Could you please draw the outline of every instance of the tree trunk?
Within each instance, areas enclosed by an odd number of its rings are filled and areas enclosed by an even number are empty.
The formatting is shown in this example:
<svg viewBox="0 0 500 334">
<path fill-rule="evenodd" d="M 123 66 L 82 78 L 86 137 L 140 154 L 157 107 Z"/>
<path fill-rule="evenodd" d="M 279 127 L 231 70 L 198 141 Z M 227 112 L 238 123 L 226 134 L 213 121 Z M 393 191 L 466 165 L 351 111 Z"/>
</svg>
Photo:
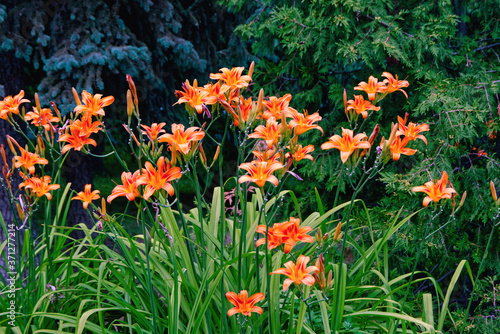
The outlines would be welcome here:
<svg viewBox="0 0 500 334">
<path fill-rule="evenodd" d="M 22 88 L 22 69 L 21 60 L 16 58 L 13 51 L 5 53 L 0 53 L 0 86 L 2 86 L 5 96 L 18 94 Z M 0 211 L 6 226 L 10 225 L 14 223 L 14 213 L 12 212 L 9 200 L 8 190 L 0 186 Z M 6 135 L 10 135 L 17 139 L 11 125 L 6 121 L 0 119 L 0 145 L 3 145 L 7 156 L 7 161 L 12 168 L 12 161 L 13 155 L 7 143 Z M 14 178 L 11 186 L 14 194 L 20 182 L 19 174 L 14 173 Z M 1 268 L 5 268 L 5 260 L 3 254 L 0 258 L 0 274 L 3 278 L 7 277 L 5 271 Z M 2 230 L 0 234 L 0 243 L 3 243 L 7 237 L 7 231 Z M 4 161 L 0 158 L 0 170 L 3 169 Z M 16 252 L 22 248 L 22 245 L 16 245 Z M 0 100 L 3 100 L 4 96 L 0 96 Z M 6 246 L 4 252 L 8 251 Z"/>
</svg>

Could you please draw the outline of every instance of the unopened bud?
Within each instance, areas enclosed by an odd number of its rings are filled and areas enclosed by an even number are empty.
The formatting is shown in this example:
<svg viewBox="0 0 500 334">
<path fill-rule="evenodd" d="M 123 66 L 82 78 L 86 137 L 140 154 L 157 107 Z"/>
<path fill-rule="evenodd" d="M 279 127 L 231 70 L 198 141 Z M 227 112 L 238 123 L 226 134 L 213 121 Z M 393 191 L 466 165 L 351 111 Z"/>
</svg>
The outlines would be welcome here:
<svg viewBox="0 0 500 334">
<path fill-rule="evenodd" d="M 374 129 L 368 140 L 368 142 L 371 144 L 369 145 L 373 145 L 374 142 L 379 133 L 380 129 L 379 124 L 377 124 L 374 128 Z"/>
<path fill-rule="evenodd" d="M 326 241 L 327 237 L 328 239 L 329 234 L 327 233 L 325 233 L 323 237 L 323 241 Z"/>
<path fill-rule="evenodd" d="M 72 91 L 73 95 L 77 105 L 81 105 L 81 102 L 78 94 L 75 88 L 73 86 Z"/>
<path fill-rule="evenodd" d="M 461 207 L 464 203 L 467 195 L 467 191 L 464 191 L 463 196 L 462 194 L 461 200 L 459 204 L 459 207 Z"/>
<path fill-rule="evenodd" d="M 493 182 L 494 181 L 490 181 L 490 188 L 493 200 L 496 202 L 498 201 L 496 200 L 498 200 L 496 191 L 495 186 Z"/>
<path fill-rule="evenodd" d="M 15 155 L 17 155 L 17 152 L 14 146 L 14 144 L 20 149 L 22 149 L 19 145 L 15 140 L 15 139 L 8 135 L 5 137 L 7 138 L 7 142 L 10 148 L 12 153 Z"/>
<path fill-rule="evenodd" d="M 321 228 L 318 228 L 316 233 L 315 235 L 315 239 L 318 244 L 320 244 L 322 240 L 322 233 Z"/>
<path fill-rule="evenodd" d="M 339 222 L 336 228 L 333 240 L 336 241 L 338 241 L 340 238 L 340 233 L 342 225 L 342 224 L 343 223 Z"/>
<path fill-rule="evenodd" d="M 0 146 L 0 152 L 4 162 L 4 165 L 8 167 L 9 166 L 6 155 L 5 148 L 4 150 L 4 146 L 2 143 Z"/>
<path fill-rule="evenodd" d="M 50 103 L 54 110 L 56 114 L 59 119 L 60 123 L 62 120 L 62 118 L 59 110 L 56 105 L 53 101 L 50 101 Z"/>
<path fill-rule="evenodd" d="M 257 103 L 256 112 L 258 113 L 262 111 L 263 100 L 264 96 L 264 90 L 261 88 L 259 92 L 258 100 Z"/>
<path fill-rule="evenodd" d="M 134 98 L 134 104 L 137 105 L 138 105 L 138 101 L 136 87 L 134 82 L 129 74 L 127 74 L 126 77 L 126 79 L 129 85 L 130 90 Z"/>
<path fill-rule="evenodd" d="M 201 143 L 201 141 L 198 147 L 200 159 L 205 167 L 207 167 L 207 159 Z"/>
<path fill-rule="evenodd" d="M 251 61 L 253 62 L 251 63 L 248 71 L 248 76 L 252 77 L 253 72 L 255 64 L 255 61 Z"/>
<path fill-rule="evenodd" d="M 348 115 L 347 104 L 347 96 L 346 89 L 344 89 L 343 96 L 344 107 L 345 109 L 345 114 Z"/>
<path fill-rule="evenodd" d="M 133 113 L 134 109 L 134 105 L 132 99 L 132 94 L 130 90 L 131 89 L 127 90 L 127 114 L 129 119 L 130 119 Z"/>
<path fill-rule="evenodd" d="M 219 145 L 216 150 L 216 152 L 214 156 L 213 161 L 214 162 L 217 160 L 220 153 L 220 145 Z"/>
<path fill-rule="evenodd" d="M 41 115 L 41 107 L 38 94 L 36 92 L 35 95 L 35 101 L 36 107 L 38 111 L 39 115 Z"/>
<path fill-rule="evenodd" d="M 20 204 L 18 203 L 16 203 L 16 205 L 17 211 L 21 221 L 24 221 L 25 219 L 25 213 L 22 208 Z"/>
<path fill-rule="evenodd" d="M 101 213 L 102 215 L 106 215 L 106 201 L 104 197 L 102 197 L 101 206 Z"/>
</svg>

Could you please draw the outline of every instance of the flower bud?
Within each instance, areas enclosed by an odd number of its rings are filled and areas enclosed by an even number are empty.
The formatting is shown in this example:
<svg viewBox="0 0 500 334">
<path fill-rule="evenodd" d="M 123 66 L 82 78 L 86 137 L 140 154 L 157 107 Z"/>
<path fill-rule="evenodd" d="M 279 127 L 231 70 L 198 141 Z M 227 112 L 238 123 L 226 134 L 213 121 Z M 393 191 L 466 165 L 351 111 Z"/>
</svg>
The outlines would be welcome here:
<svg viewBox="0 0 500 334">
<path fill-rule="evenodd" d="M 56 114 L 59 119 L 60 123 L 62 120 L 62 118 L 59 110 L 56 105 L 53 101 L 50 101 L 50 103 L 54 110 Z"/>
<path fill-rule="evenodd" d="M 130 119 L 133 113 L 134 109 L 134 105 L 132 99 L 132 94 L 130 90 L 131 89 L 127 90 L 127 114 L 129 119 Z"/>
<path fill-rule="evenodd" d="M 251 61 L 253 62 L 251 63 L 248 71 L 248 76 L 252 77 L 253 72 L 255 64 L 255 61 Z"/>
<path fill-rule="evenodd" d="M 342 228 L 342 224 L 343 223 L 339 222 L 336 228 L 333 239 L 334 241 L 338 241 L 339 240 L 341 236 L 340 237 L 341 226 Z"/>
<path fill-rule="evenodd" d="M 137 107 L 138 103 L 138 101 L 136 87 L 134 82 L 129 74 L 127 74 L 126 77 L 126 79 L 129 85 L 130 90 L 134 98 L 134 103 Z"/>
<path fill-rule="evenodd" d="M 318 244 L 321 244 L 322 238 L 322 233 L 321 228 L 318 228 L 316 233 L 315 235 L 315 239 Z"/>
<path fill-rule="evenodd" d="M 464 191 L 463 195 L 462 196 L 461 200 L 459 204 L 459 208 L 460 207 L 464 204 L 467 194 L 467 191 Z"/>
<path fill-rule="evenodd" d="M 77 105 L 81 105 L 81 102 L 77 92 L 75 88 L 73 86 L 72 88 L 72 92 Z"/>
<path fill-rule="evenodd" d="M 494 181 L 490 181 L 490 188 L 493 200 L 495 201 L 493 202 L 497 202 L 497 200 L 498 200 L 496 191 L 495 186 L 493 182 Z"/>
<path fill-rule="evenodd" d="M 35 101 L 36 107 L 38 111 L 39 115 L 41 115 L 41 107 L 38 94 L 36 92 L 35 95 Z"/>
</svg>

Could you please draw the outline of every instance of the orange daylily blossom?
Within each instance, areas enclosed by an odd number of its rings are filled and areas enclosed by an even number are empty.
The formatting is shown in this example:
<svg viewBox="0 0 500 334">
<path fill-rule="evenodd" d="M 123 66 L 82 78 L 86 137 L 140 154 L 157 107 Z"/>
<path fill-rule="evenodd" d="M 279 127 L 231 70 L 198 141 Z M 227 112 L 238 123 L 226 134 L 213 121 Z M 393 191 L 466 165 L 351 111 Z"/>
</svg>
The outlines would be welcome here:
<svg viewBox="0 0 500 334">
<path fill-rule="evenodd" d="M 314 277 L 309 273 L 319 271 L 319 267 L 313 266 L 305 267 L 310 260 L 309 257 L 302 255 L 301 254 L 297 260 L 297 264 L 294 264 L 292 260 L 284 264 L 286 268 L 281 268 L 277 270 L 270 273 L 271 274 L 279 274 L 286 275 L 288 278 L 284 281 L 283 286 L 283 291 L 287 291 L 290 285 L 294 283 L 297 285 L 304 284 L 309 286 L 313 286 L 315 282 Z"/>
<path fill-rule="evenodd" d="M 146 130 L 141 132 L 146 135 L 147 135 L 150 140 L 151 141 L 155 142 L 157 139 L 159 134 L 161 133 L 165 133 L 165 129 L 161 129 L 166 125 L 165 121 L 160 123 L 152 123 L 151 127 L 144 125 L 141 124 L 141 127 Z"/>
<path fill-rule="evenodd" d="M 238 105 L 237 109 L 237 113 L 238 117 L 234 117 L 234 126 L 239 126 L 241 120 L 244 124 L 242 125 L 245 125 L 249 118 L 253 109 L 253 104 L 251 96 L 247 99 L 241 98 L 240 102 Z"/>
<path fill-rule="evenodd" d="M 75 107 L 74 111 L 77 115 L 81 113 L 84 114 L 83 118 L 100 115 L 101 116 L 105 115 L 103 108 L 110 105 L 114 102 L 114 96 L 109 96 L 102 98 L 102 94 L 97 94 L 93 95 L 84 90 L 82 93 L 82 104 Z"/>
<path fill-rule="evenodd" d="M 422 139 L 427 145 L 427 140 L 424 136 L 419 134 L 420 132 L 429 131 L 429 125 L 424 123 L 419 125 L 411 122 L 406 126 L 408 116 L 407 112 L 404 119 L 398 116 L 399 128 L 396 134 L 398 136 L 403 135 L 410 140 Z"/>
<path fill-rule="evenodd" d="M 399 160 L 401 154 L 409 156 L 414 154 L 418 151 L 416 149 L 406 148 L 407 143 L 408 145 L 409 139 L 405 137 L 405 138 L 401 139 L 400 137 L 396 137 L 391 146 L 390 145 L 390 149 L 392 156 L 393 160 L 395 161 Z M 384 142 L 383 140 L 380 146 L 383 148 Z"/>
<path fill-rule="evenodd" d="M 271 175 L 274 171 L 278 170 L 284 167 L 280 162 L 274 161 L 273 162 L 267 161 L 253 161 L 248 163 L 244 163 L 239 166 L 239 168 L 249 171 L 250 175 L 244 175 L 239 178 L 239 183 L 248 182 L 253 182 L 257 184 L 262 189 L 267 181 L 277 186 L 279 182 L 276 176 Z"/>
<path fill-rule="evenodd" d="M 257 126 L 252 134 L 247 137 L 252 138 L 260 138 L 264 140 L 269 148 L 270 148 L 277 143 L 279 138 L 281 137 L 280 126 L 274 117 L 270 117 L 266 122 L 266 126 L 262 125 Z"/>
<path fill-rule="evenodd" d="M 171 168 L 170 162 L 165 163 L 165 159 L 163 156 L 158 159 L 157 164 L 157 170 L 149 161 L 145 163 L 145 167 L 142 171 L 142 175 L 137 179 L 137 185 L 146 185 L 145 190 L 143 197 L 146 201 L 153 195 L 156 190 L 165 189 L 170 196 L 174 196 L 174 189 L 170 182 L 176 179 L 180 179 L 182 175 L 180 167 L 175 167 Z"/>
<path fill-rule="evenodd" d="M 27 151 L 24 149 L 20 148 L 21 152 L 21 156 L 14 156 L 13 159 L 13 163 L 15 168 L 19 168 L 22 167 L 28 170 L 30 174 L 34 174 L 35 172 L 35 164 L 47 165 L 48 164 L 48 160 L 40 157 L 37 153 L 31 153 Z"/>
<path fill-rule="evenodd" d="M 98 190 L 91 191 L 91 184 L 87 184 L 85 185 L 85 189 L 83 192 L 79 192 L 76 197 L 75 195 L 72 199 L 73 200 L 82 200 L 84 209 L 87 209 L 88 205 L 94 200 L 96 200 L 100 198 L 100 194 L 99 196 L 100 191 Z"/>
<path fill-rule="evenodd" d="M 261 301 L 265 298 L 264 293 L 257 293 L 253 295 L 249 298 L 246 290 L 242 290 L 239 294 L 232 292 L 227 292 L 225 295 L 229 302 L 235 306 L 227 311 L 228 318 L 229 317 L 235 314 L 240 313 L 245 316 L 251 316 L 251 312 L 255 312 L 261 314 L 263 313 L 263 309 L 257 306 L 253 306 L 258 302 Z"/>
<path fill-rule="evenodd" d="M 308 159 L 312 161 L 314 160 L 312 156 L 307 153 L 310 153 L 314 151 L 314 146 L 312 145 L 308 145 L 302 148 L 302 145 L 299 144 L 296 149 L 294 153 L 288 152 L 286 156 L 287 158 L 291 158 L 296 162 L 297 162 L 303 159 Z M 290 148 L 291 147 L 287 146 L 289 150 Z"/>
<path fill-rule="evenodd" d="M 109 204 L 113 200 L 118 197 L 125 196 L 129 201 L 133 201 L 137 198 L 141 198 L 141 194 L 139 193 L 137 181 L 140 175 L 140 171 L 138 170 L 133 173 L 129 172 L 123 172 L 121 176 L 122 185 L 118 185 L 113 189 L 111 195 L 107 196 L 107 201 Z"/>
<path fill-rule="evenodd" d="M 323 129 L 315 123 L 321 121 L 322 117 L 317 112 L 310 115 L 308 115 L 308 111 L 305 109 L 303 114 L 298 112 L 296 110 L 289 112 L 285 116 L 294 118 L 289 122 L 289 127 L 290 125 L 294 130 L 295 135 L 298 136 L 310 130 L 315 129 L 319 130 L 323 133 Z"/>
<path fill-rule="evenodd" d="M 19 106 L 23 103 L 27 103 L 31 102 L 27 99 L 24 99 L 24 90 L 21 90 L 19 94 L 15 95 L 14 97 L 10 96 L 5 97 L 2 102 L 1 100 L 0 103 L 0 118 L 6 120 L 7 120 L 9 115 L 14 114 L 19 114 Z"/>
<path fill-rule="evenodd" d="M 456 191 L 452 188 L 445 188 L 448 183 L 448 175 L 446 171 L 443 171 L 442 176 L 440 180 L 426 182 L 424 186 L 418 186 L 412 188 L 412 192 L 423 192 L 427 194 L 423 201 L 423 206 L 426 208 L 431 201 L 437 202 L 443 198 L 451 198 L 452 194 L 456 194 Z"/>
<path fill-rule="evenodd" d="M 245 67 L 238 67 L 230 69 L 224 68 L 220 69 L 220 73 L 210 73 L 210 79 L 219 80 L 225 83 L 231 89 L 237 89 L 247 87 L 249 83 L 253 79 L 248 75 L 241 75 Z"/>
<path fill-rule="evenodd" d="M 347 105 L 347 110 L 354 110 L 358 115 L 360 114 L 362 115 L 364 119 L 366 119 L 368 115 L 367 110 L 371 110 L 376 111 L 380 110 L 380 107 L 377 107 L 373 105 L 370 101 L 365 101 L 363 96 L 361 95 L 354 95 L 355 100 L 351 100 L 347 101 L 348 107 Z"/>
<path fill-rule="evenodd" d="M 261 117 L 265 120 L 269 119 L 270 117 L 274 117 L 277 119 L 281 117 L 282 112 L 288 113 L 297 112 L 294 108 L 289 107 L 289 104 L 292 98 L 292 94 L 287 94 L 280 98 L 273 96 L 269 97 L 269 101 L 262 101 L 262 103 L 265 108 Z"/>
<path fill-rule="evenodd" d="M 102 127 L 103 123 L 99 121 L 96 121 L 92 122 L 92 118 L 90 117 L 84 117 L 84 118 L 76 120 L 69 125 L 69 127 L 72 131 L 78 132 L 79 136 L 82 137 L 88 137 L 93 133 L 97 133 L 102 130 Z"/>
<path fill-rule="evenodd" d="M 166 142 L 171 145 L 176 144 L 176 149 L 185 155 L 189 153 L 191 147 L 191 143 L 199 141 L 204 138 L 205 132 L 197 127 L 191 127 L 184 131 L 185 127 L 181 124 L 177 124 L 173 123 L 172 126 L 172 134 L 164 134 L 158 138 L 159 142 Z"/>
<path fill-rule="evenodd" d="M 406 92 L 402 89 L 401 88 L 407 87 L 409 86 L 409 82 L 405 80 L 398 80 L 398 76 L 396 75 L 395 74 L 395 79 L 392 74 L 388 72 L 383 72 L 382 76 L 388 78 L 383 80 L 383 82 L 387 84 L 387 88 L 386 91 L 387 93 L 391 93 L 396 91 L 400 91 L 404 93 L 407 99 L 409 97 L 408 96 Z"/>
<path fill-rule="evenodd" d="M 39 113 L 37 108 L 33 106 L 33 111 L 29 112 L 26 113 L 25 117 L 25 121 L 31 121 L 31 124 L 38 126 L 42 126 L 44 127 L 46 131 L 50 131 L 51 127 L 51 123 L 58 122 L 60 121 L 60 119 L 52 114 L 52 112 L 50 108 L 42 108 L 40 113 Z"/>
<path fill-rule="evenodd" d="M 30 191 L 34 193 L 39 197 L 46 196 L 49 201 L 53 197 L 49 191 L 59 189 L 61 185 L 55 184 L 50 184 L 51 180 L 51 176 L 46 175 L 40 178 L 36 177 L 32 177 L 25 180 L 19 185 L 19 189 L 25 188 L 26 189 L 30 189 Z"/>
<path fill-rule="evenodd" d="M 257 160 L 260 161 L 272 162 L 279 161 L 280 157 L 280 154 L 274 150 L 270 150 L 260 151 L 254 150 L 256 151 L 252 151 L 252 152 Z"/>
<path fill-rule="evenodd" d="M 217 98 L 217 100 L 221 99 L 222 100 L 226 100 L 225 93 L 229 88 L 229 86 L 225 84 L 220 85 L 220 83 L 218 82 L 214 84 L 210 83 L 203 86 L 203 88 L 200 88 L 200 91 L 208 93 L 207 94 L 207 96 Z"/>
<path fill-rule="evenodd" d="M 277 230 L 274 232 L 275 236 L 282 238 L 282 242 L 285 244 L 284 251 L 287 255 L 289 253 L 295 244 L 299 241 L 310 243 L 315 242 L 312 236 L 307 235 L 308 232 L 312 231 L 311 227 L 307 226 L 300 228 L 300 219 L 292 217 L 291 216 L 289 222 L 284 222 L 282 228 Z"/>
<path fill-rule="evenodd" d="M 369 100 L 372 101 L 375 99 L 377 93 L 384 92 L 385 92 L 387 88 L 383 82 L 378 82 L 378 79 L 372 76 L 369 77 L 369 81 L 368 83 L 364 82 L 365 81 L 359 83 L 354 89 L 355 90 L 360 90 L 365 91 L 368 95 Z"/>
<path fill-rule="evenodd" d="M 58 140 L 58 142 L 65 142 L 69 143 L 62 148 L 61 153 L 63 154 L 72 149 L 79 151 L 86 145 L 90 145 L 97 146 L 95 140 L 88 138 L 90 137 L 90 133 L 86 135 L 80 135 L 80 130 L 77 128 L 69 127 L 69 130 L 66 130 L 65 134 L 61 135 Z"/>
<path fill-rule="evenodd" d="M 267 229 L 267 239 L 268 241 L 267 246 L 269 250 L 274 249 L 280 246 L 283 242 L 282 237 L 275 234 L 275 232 L 279 231 L 284 228 L 285 223 L 276 223 L 271 227 L 267 228 L 266 225 L 258 225 L 255 233 L 265 234 Z M 257 247 L 266 243 L 266 237 L 257 240 L 254 247 Z"/>
<path fill-rule="evenodd" d="M 198 88 L 198 84 L 196 78 L 193 82 L 193 86 L 189 85 L 189 80 L 182 84 L 184 92 L 176 90 L 175 93 L 176 97 L 180 99 L 174 104 L 186 103 L 186 110 L 191 113 L 194 109 L 200 115 L 203 111 L 207 112 L 208 110 L 205 105 L 211 105 L 217 103 L 217 97 L 209 95 L 206 91 L 202 91 Z"/>
<path fill-rule="evenodd" d="M 368 141 L 362 141 L 368 136 L 364 133 L 360 133 L 353 137 L 353 131 L 351 130 L 342 128 L 342 137 L 335 135 L 329 138 L 328 142 L 322 144 L 321 147 L 324 150 L 335 148 L 340 150 L 342 163 L 345 163 L 351 154 L 357 149 L 369 149 L 371 146 Z"/>
</svg>

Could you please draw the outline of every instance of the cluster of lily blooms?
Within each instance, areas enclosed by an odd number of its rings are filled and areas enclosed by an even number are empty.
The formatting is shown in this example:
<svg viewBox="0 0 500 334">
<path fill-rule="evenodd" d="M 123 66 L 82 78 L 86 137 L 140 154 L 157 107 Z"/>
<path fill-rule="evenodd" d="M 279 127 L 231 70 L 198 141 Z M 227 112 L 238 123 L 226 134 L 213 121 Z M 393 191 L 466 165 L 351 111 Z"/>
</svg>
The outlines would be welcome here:
<svg viewBox="0 0 500 334">
<path fill-rule="evenodd" d="M 262 189 L 267 181 L 277 187 L 280 178 L 295 164 L 303 159 L 314 160 L 310 154 L 315 148 L 311 145 L 302 147 L 297 138 L 310 130 L 324 131 L 317 123 L 322 119 L 319 113 L 300 112 L 289 106 L 292 96 L 287 94 L 279 98 L 274 96 L 264 99 L 264 93 L 262 89 L 256 101 L 241 96 L 241 90 L 249 86 L 253 69 L 253 62 L 247 75 L 243 75 L 243 67 L 221 69 L 219 73 L 211 74 L 209 78 L 219 81 L 199 87 L 195 79 L 192 86 L 187 79 L 183 86 L 183 91 L 176 91 L 177 104 L 184 104 L 191 117 L 201 114 L 206 117 L 211 117 L 211 113 L 207 106 L 212 106 L 212 113 L 220 112 L 221 108 L 231 117 L 233 126 L 245 132 L 251 132 L 247 137 L 260 140 L 260 149 L 253 150 L 254 160 L 241 164 L 239 168 L 249 173 L 238 178 L 240 183 L 252 182 Z M 23 182 L 19 185 L 35 200 L 45 195 L 50 200 L 50 191 L 60 188 L 58 184 L 51 184 L 50 176 L 35 177 L 35 165 L 45 165 L 49 162 L 44 157 L 45 143 L 55 147 L 55 134 L 59 134 L 57 142 L 66 143 L 60 150 L 61 154 L 74 150 L 88 152 L 88 145 L 97 145 L 90 135 L 103 130 L 102 118 L 105 114 L 103 108 L 113 103 L 114 97 L 82 92 L 82 102 L 74 88 L 73 92 L 77 105 L 70 119 L 64 121 L 54 103 L 51 103 L 56 117 L 49 108 L 41 108 L 36 94 L 36 107 L 30 112 L 20 115 L 26 122 L 31 121 L 39 130 L 35 152 L 29 152 L 28 147 L 22 148 L 12 137 L 8 137 L 8 142 L 14 155 L 13 168 L 9 169 L 3 145 L 1 149 L 5 164 L 3 169 L 4 179 L 8 181 L 14 167 L 22 169 Z M 205 135 L 203 128 L 195 127 L 186 128 L 181 124 L 172 124 L 171 133 L 164 131 L 165 123 L 155 123 L 150 126 L 140 125 L 142 134 L 147 137 L 153 149 L 153 154 L 145 154 L 153 163 L 146 161 L 144 167 L 134 172 L 122 172 L 120 185 L 116 185 L 107 201 L 124 196 L 130 201 L 141 198 L 148 200 L 163 189 L 170 196 L 174 195 L 172 181 L 182 178 L 181 168 L 176 166 L 180 160 L 188 161 L 198 152 L 202 162 L 207 165 L 201 142 Z M 397 91 L 406 92 L 401 88 L 408 87 L 409 83 L 384 71 L 385 80 L 381 82 L 371 76 L 368 83 L 362 82 L 354 89 L 364 91 L 368 96 L 367 102 L 362 95 L 355 95 L 353 100 L 348 100 L 344 91 L 345 112 L 349 119 L 354 119 L 361 115 L 366 118 L 369 110 L 376 111 L 381 108 L 374 105 L 388 94 Z M 416 150 L 406 147 L 409 142 L 418 139 L 428 142 L 421 132 L 430 131 L 427 124 L 408 123 L 407 113 L 405 118 L 398 117 L 398 124 L 393 124 L 389 140 L 382 139 L 377 151 L 386 162 L 399 159 L 401 154 L 408 155 L 415 154 Z M 284 245 L 284 252 L 289 253 L 297 241 L 313 242 L 313 238 L 306 234 L 311 231 L 310 227 L 300 227 L 300 221 L 292 216 L 289 221 L 270 226 L 258 225 L 257 233 L 267 234 L 267 238 L 258 239 L 255 246 L 266 244 L 270 250 Z M 334 135 L 320 147 L 324 150 L 335 148 L 339 150 L 342 163 L 357 165 L 362 157 L 369 153 L 379 132 L 378 124 L 368 139 L 365 133 L 354 135 L 352 130 L 342 128 L 342 136 Z M 285 266 L 270 273 L 287 275 L 283 288 L 285 292 L 292 283 L 312 286 L 317 282 L 322 289 L 331 285 L 331 279 L 326 280 L 321 256 L 315 266 L 305 267 L 311 258 L 301 255 L 294 264 L 291 260 Z M 229 316 L 238 313 L 249 315 L 253 312 L 262 313 L 262 309 L 254 304 L 265 298 L 261 292 L 249 297 L 244 289 L 240 294 L 229 292 L 225 295 L 235 307 L 228 311 Z M 447 187 L 447 175 L 444 171 L 441 180 L 428 182 L 423 186 L 412 188 L 416 192 L 425 192 L 424 207 L 443 198 L 450 198 L 456 191 Z M 22 103 L 28 102 L 22 90 L 18 95 L 6 97 L 0 104 L 0 117 L 14 124 L 13 115 L 19 115 L 19 108 Z M 131 77 L 127 76 L 130 88 L 127 93 L 129 124 L 132 113 L 139 114 L 136 89 Z M 99 198 L 99 190 L 91 191 L 91 185 L 86 185 L 84 191 L 78 193 L 73 199 L 82 201 L 85 208 L 94 200 Z M 167 143 L 170 154 L 170 159 L 163 156 L 158 146 Z M 124 126 L 139 147 L 145 150 L 129 126 Z M 341 223 L 335 234 L 338 240 Z"/>
</svg>

